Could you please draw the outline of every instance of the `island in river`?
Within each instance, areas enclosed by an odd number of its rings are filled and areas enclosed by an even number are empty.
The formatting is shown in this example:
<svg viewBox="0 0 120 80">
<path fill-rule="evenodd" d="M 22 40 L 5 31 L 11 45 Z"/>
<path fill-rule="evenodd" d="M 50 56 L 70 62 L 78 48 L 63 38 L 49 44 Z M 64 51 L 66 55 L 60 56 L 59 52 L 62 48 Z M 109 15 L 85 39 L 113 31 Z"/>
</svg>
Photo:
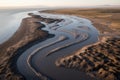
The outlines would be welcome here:
<svg viewBox="0 0 120 80">
<path fill-rule="evenodd" d="M 120 22 L 120 10 L 118 9 L 73 9 L 61 9 L 57 10 L 52 10 L 42 11 L 45 12 L 49 13 L 60 14 L 73 15 L 82 17 L 90 19 L 93 23 L 94 26 L 99 30 L 100 34 L 100 38 L 99 42 L 89 46 L 85 47 L 84 48 L 77 51 L 71 55 L 69 56 L 65 56 L 64 58 L 56 60 L 56 66 L 60 67 L 64 67 L 72 69 L 77 69 L 78 71 L 82 71 L 86 72 L 89 76 L 93 77 L 97 77 L 98 79 L 107 80 L 120 80 L 120 62 L 119 64 L 120 58 L 120 33 L 120 26 L 119 28 Z M 24 80 L 24 78 L 19 72 L 17 69 L 16 64 L 16 62 L 19 56 L 28 48 L 42 41 L 46 40 L 46 39 L 54 37 L 54 35 L 52 34 L 50 34 L 46 31 L 40 29 L 46 26 L 45 25 L 41 23 L 37 22 L 40 21 L 48 23 L 52 23 L 56 21 L 59 22 L 63 20 L 59 19 L 56 19 L 44 18 L 38 15 L 35 15 L 31 13 L 28 14 L 32 17 L 24 18 L 22 21 L 21 25 L 14 35 L 7 41 L 4 43 L 0 45 L 0 60 L 1 58 L 0 65 L 0 79 L 3 80 Z"/>
</svg>

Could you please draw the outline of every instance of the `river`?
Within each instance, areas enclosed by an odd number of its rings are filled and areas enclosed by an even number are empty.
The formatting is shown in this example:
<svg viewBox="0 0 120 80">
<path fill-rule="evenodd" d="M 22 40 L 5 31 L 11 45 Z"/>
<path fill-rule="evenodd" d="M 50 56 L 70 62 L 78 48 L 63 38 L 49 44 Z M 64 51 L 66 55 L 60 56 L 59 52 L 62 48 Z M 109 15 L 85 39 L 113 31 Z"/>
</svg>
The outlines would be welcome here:
<svg viewBox="0 0 120 80">
<path fill-rule="evenodd" d="M 62 67 L 58 67 L 55 65 L 55 61 L 58 59 L 71 54 L 83 47 L 90 44 L 95 43 L 97 40 L 98 42 L 98 32 L 96 29 L 88 19 L 86 19 L 74 16 L 66 15 L 59 15 L 43 13 L 33 12 L 35 14 L 43 16 L 41 17 L 62 19 L 64 20 L 58 23 L 57 22 L 49 24 L 48 24 L 44 22 L 41 22 L 47 26 L 42 30 L 47 30 L 49 33 L 54 34 L 55 34 L 55 37 L 48 39 L 37 44 L 28 49 L 23 53 L 22 53 L 17 62 L 17 66 L 20 73 L 24 75 L 27 80 L 40 80 L 40 77 L 43 77 L 43 79 L 47 79 L 45 78 L 47 77 L 52 80 L 91 80 L 93 79 L 84 73 L 85 72 L 69 69 L 67 69 Z"/>
</svg>

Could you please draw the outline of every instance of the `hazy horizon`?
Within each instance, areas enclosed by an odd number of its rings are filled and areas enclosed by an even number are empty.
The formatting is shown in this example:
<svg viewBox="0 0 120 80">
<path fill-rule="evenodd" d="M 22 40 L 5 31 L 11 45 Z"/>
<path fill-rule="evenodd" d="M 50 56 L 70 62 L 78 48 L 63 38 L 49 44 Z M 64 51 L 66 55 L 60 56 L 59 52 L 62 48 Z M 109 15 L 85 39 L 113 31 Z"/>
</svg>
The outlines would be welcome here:
<svg viewBox="0 0 120 80">
<path fill-rule="evenodd" d="M 5 1 L 0 1 L 0 8 L 4 8 L 7 7 L 5 8 L 12 7 L 25 7 L 34 6 L 49 7 L 63 7 L 61 6 L 66 7 L 75 7 L 86 6 L 90 6 L 105 5 L 120 5 L 120 0 L 88 0 L 90 1 L 86 0 L 60 0 L 62 1 L 58 0 L 43 0 L 45 1 L 41 0 L 29 0 L 31 1 L 25 0 L 16 0 L 18 1 L 14 0 L 3 0 Z"/>
</svg>

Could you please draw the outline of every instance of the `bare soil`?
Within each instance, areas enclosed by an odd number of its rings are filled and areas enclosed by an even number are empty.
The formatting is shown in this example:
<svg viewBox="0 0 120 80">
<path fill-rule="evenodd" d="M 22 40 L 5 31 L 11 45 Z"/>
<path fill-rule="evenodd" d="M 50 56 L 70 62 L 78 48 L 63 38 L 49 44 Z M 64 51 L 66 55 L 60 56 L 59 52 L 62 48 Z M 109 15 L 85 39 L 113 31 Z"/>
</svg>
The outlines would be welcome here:
<svg viewBox="0 0 120 80">
<path fill-rule="evenodd" d="M 49 10 L 41 11 L 44 12 L 58 14 L 74 15 L 80 17 L 86 18 L 91 20 L 94 26 L 100 31 L 100 35 L 105 35 L 103 34 L 108 35 L 113 35 L 113 36 L 115 35 L 117 35 L 115 34 L 120 35 L 120 25 L 119 27 L 120 23 L 120 9 L 118 8 L 114 9 L 116 8 L 111 9 L 113 8 L 94 8 L 90 9 L 92 8 L 86 9 L 88 8 L 84 9 L 86 8 L 82 9 L 77 8 L 74 8 L 70 9 L 63 9 Z M 111 34 L 109 33 L 113 33 Z M 113 34 L 114 33 L 114 35 Z"/>
<path fill-rule="evenodd" d="M 108 39 L 104 42 L 98 43 L 100 44 L 90 46 L 84 49 L 80 50 L 76 52 L 70 56 L 65 57 L 56 61 L 56 65 L 60 67 L 64 67 L 78 70 L 86 72 L 86 73 L 92 77 L 96 78 L 96 77 L 100 79 L 101 80 L 120 80 L 120 44 L 119 46 L 120 42 L 120 38 L 110 38 Z"/>
<path fill-rule="evenodd" d="M 56 21 L 58 22 L 62 20 L 56 19 L 44 18 L 38 15 L 32 14 L 34 15 L 29 15 L 32 17 L 28 17 L 23 19 L 19 28 L 16 32 L 9 40 L 4 43 L 0 45 L 0 80 L 24 80 L 25 78 L 21 75 L 17 69 L 16 64 L 16 62 L 19 56 L 28 48 L 40 42 L 40 41 L 44 41 L 44 40 L 55 36 L 52 34 L 50 34 L 46 31 L 40 29 L 46 26 L 39 22 L 42 21 L 43 21 L 47 23 L 51 23 Z"/>
<path fill-rule="evenodd" d="M 56 60 L 56 66 L 61 67 L 62 67 L 79 70 L 79 71 L 83 71 L 85 72 L 92 77 L 97 78 L 101 80 L 120 80 L 120 10 L 119 8 L 115 9 L 106 8 L 102 9 L 103 8 L 86 9 L 82 9 L 76 8 L 78 9 L 66 9 L 48 10 L 42 12 L 45 12 L 57 14 L 75 15 L 76 16 L 86 18 L 91 20 L 93 24 L 99 31 L 100 32 L 99 37 L 99 41 L 96 43 L 95 44 L 86 46 L 72 54 L 63 58 Z"/>
</svg>

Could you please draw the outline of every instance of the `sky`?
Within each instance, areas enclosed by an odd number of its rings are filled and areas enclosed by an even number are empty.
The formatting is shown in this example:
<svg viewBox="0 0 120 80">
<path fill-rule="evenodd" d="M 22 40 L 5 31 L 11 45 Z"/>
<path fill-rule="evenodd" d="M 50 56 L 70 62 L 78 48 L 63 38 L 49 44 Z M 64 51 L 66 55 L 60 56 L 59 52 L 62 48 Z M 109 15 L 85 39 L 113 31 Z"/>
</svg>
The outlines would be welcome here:
<svg viewBox="0 0 120 80">
<path fill-rule="evenodd" d="M 45 6 L 49 7 L 50 5 L 50 7 L 69 6 L 69 7 L 72 6 L 70 7 L 76 6 L 74 7 L 81 6 L 88 6 L 103 5 L 120 5 L 120 0 L 0 0 L 0 7 L 11 7 L 26 6 Z"/>
</svg>

